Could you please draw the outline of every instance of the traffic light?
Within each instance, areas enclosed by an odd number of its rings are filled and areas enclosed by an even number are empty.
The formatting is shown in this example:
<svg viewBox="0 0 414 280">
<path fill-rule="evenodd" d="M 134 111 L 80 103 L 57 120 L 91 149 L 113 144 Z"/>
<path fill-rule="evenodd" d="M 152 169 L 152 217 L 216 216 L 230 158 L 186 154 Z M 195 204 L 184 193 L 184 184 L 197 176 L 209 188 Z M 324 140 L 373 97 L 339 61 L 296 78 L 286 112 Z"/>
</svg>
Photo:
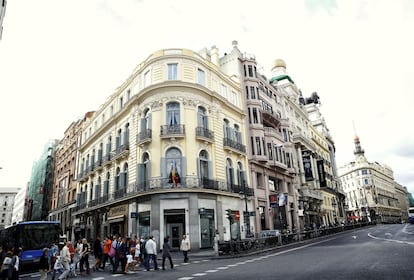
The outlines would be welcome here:
<svg viewBox="0 0 414 280">
<path fill-rule="evenodd" d="M 231 209 L 227 209 L 226 212 L 226 218 L 231 222 L 229 223 L 233 223 L 233 222 L 235 218 L 235 216 L 232 210 Z"/>
<path fill-rule="evenodd" d="M 234 216 L 236 221 L 240 221 L 240 212 L 238 211 L 234 211 Z"/>
</svg>

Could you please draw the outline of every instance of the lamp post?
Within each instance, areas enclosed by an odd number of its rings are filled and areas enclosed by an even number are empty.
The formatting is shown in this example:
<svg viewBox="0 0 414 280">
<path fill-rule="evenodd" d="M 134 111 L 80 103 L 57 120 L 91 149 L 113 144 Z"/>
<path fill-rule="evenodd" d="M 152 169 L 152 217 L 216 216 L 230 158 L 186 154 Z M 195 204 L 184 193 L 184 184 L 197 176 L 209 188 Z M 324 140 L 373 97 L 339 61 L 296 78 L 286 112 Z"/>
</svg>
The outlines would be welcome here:
<svg viewBox="0 0 414 280">
<path fill-rule="evenodd" d="M 244 199 L 245 204 L 244 219 L 244 225 L 246 232 L 246 237 L 250 236 L 250 216 L 248 210 L 247 195 L 246 182 L 247 181 L 243 180 L 243 191 L 241 191 L 239 192 L 241 200 L 242 199 Z"/>
</svg>

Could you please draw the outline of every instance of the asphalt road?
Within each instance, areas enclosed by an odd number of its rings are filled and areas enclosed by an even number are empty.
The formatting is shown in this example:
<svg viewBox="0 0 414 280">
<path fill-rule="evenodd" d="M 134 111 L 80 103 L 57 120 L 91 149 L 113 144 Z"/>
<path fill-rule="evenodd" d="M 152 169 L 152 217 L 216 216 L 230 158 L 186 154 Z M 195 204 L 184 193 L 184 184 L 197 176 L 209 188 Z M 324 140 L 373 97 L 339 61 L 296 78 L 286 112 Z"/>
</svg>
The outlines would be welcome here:
<svg viewBox="0 0 414 280">
<path fill-rule="evenodd" d="M 271 252 L 237 258 L 217 259 L 201 258 L 192 260 L 187 264 L 182 263 L 182 258 L 174 259 L 175 265 L 174 270 L 140 271 L 126 275 L 120 274 L 114 275 L 107 272 L 94 272 L 89 276 L 78 276 L 77 279 L 92 279 L 96 280 L 113 279 L 175 279 L 180 280 L 203 279 L 224 279 L 228 280 L 235 279 L 281 279 L 285 280 L 294 279 L 321 279 L 384 280 L 388 279 L 397 280 L 401 279 L 406 280 L 414 279 L 414 225 L 396 224 L 394 225 L 380 225 L 342 233 L 330 236 L 307 243 L 302 243 L 298 246 L 279 248 Z M 38 279 L 40 274 L 31 274 L 22 279 Z"/>
</svg>

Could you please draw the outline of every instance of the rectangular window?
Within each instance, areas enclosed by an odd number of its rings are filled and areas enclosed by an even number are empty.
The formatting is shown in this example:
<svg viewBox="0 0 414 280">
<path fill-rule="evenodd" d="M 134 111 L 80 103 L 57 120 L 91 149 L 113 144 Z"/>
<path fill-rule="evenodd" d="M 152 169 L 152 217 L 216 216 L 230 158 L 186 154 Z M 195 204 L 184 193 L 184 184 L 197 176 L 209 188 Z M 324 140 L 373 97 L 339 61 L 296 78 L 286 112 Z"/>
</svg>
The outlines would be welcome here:
<svg viewBox="0 0 414 280">
<path fill-rule="evenodd" d="M 168 74 L 167 79 L 170 80 L 177 80 L 178 78 L 178 64 L 176 63 L 172 63 L 174 64 L 168 64 Z"/>
<path fill-rule="evenodd" d="M 257 108 L 253 108 L 253 123 L 258 123 L 258 115 Z"/>
<path fill-rule="evenodd" d="M 252 137 L 250 137 L 251 143 L 251 149 L 252 155 L 255 155 L 254 142 L 254 138 Z"/>
<path fill-rule="evenodd" d="M 205 86 L 205 73 L 202 69 L 198 69 L 198 83 L 201 85 Z"/>
<path fill-rule="evenodd" d="M 248 71 L 249 77 L 254 77 L 253 73 L 253 69 L 252 65 L 248 65 Z"/>
<path fill-rule="evenodd" d="M 237 93 L 233 91 L 232 92 L 232 98 L 233 96 L 232 101 L 233 105 L 238 106 L 238 102 Z"/>
<path fill-rule="evenodd" d="M 251 99 L 256 99 L 255 88 L 254 86 L 250 86 L 250 93 Z"/>
<path fill-rule="evenodd" d="M 262 154 L 261 149 L 261 142 L 260 137 L 255 137 L 256 147 L 257 155 L 261 155 Z"/>
<path fill-rule="evenodd" d="M 221 86 L 221 95 L 225 98 L 227 99 L 227 88 L 223 83 Z"/>
<path fill-rule="evenodd" d="M 120 109 L 122 109 L 124 104 L 123 101 L 123 97 L 120 97 L 119 102 Z"/>
</svg>

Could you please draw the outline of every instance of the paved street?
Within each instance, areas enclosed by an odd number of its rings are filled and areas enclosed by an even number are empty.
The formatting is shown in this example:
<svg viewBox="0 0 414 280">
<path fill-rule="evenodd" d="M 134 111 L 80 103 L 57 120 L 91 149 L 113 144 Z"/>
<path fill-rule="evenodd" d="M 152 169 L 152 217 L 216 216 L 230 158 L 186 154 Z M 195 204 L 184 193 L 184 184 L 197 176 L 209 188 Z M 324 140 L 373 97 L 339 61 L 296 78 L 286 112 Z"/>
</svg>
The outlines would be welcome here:
<svg viewBox="0 0 414 280">
<path fill-rule="evenodd" d="M 135 279 L 175 279 L 180 280 L 203 279 L 304 279 L 351 279 L 355 280 L 380 279 L 414 279 L 414 270 L 411 263 L 414 258 L 414 225 L 397 224 L 380 225 L 342 233 L 302 243 L 298 246 L 286 246 L 269 252 L 237 258 L 217 258 L 206 256 L 214 252 L 203 252 L 204 256 L 192 256 L 188 264 L 183 264 L 181 256 L 178 252 L 174 254 L 175 269 L 162 271 L 162 270 L 146 272 L 142 270 L 132 274 L 124 275 L 113 275 L 108 272 L 94 272 L 89 276 L 81 276 L 77 279 Z M 38 273 L 23 278 L 25 279 L 38 278 Z"/>
</svg>

